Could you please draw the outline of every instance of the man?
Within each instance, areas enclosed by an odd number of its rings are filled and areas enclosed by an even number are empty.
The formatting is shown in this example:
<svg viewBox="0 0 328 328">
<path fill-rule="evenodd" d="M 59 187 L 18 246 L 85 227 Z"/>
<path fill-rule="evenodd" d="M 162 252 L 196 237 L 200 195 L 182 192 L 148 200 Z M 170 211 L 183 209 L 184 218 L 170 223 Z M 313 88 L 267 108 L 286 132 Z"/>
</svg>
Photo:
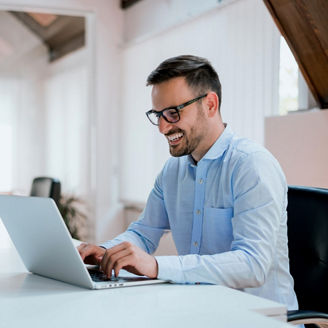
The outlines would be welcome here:
<svg viewBox="0 0 328 328">
<path fill-rule="evenodd" d="M 266 149 L 246 139 L 236 137 L 229 126 L 223 123 L 219 110 L 221 101 L 221 87 L 218 75 L 206 59 L 193 56 L 179 56 L 164 61 L 148 76 L 147 85 L 152 85 L 152 109 L 146 113 L 149 119 L 167 139 L 172 157 L 167 162 L 157 178 L 148 199 L 145 209 L 137 221 L 131 224 L 126 232 L 100 246 L 82 244 L 78 249 L 85 263 L 99 264 L 101 270 L 111 277 L 113 268 L 116 276 L 122 268 L 131 272 L 153 278 L 157 277 L 179 283 L 202 283 L 219 284 L 238 289 L 286 304 L 289 309 L 297 309 L 297 302 L 293 287 L 293 280 L 289 272 L 286 219 L 287 187 L 284 175 L 278 163 Z M 179 256 L 152 256 L 164 231 L 171 230 Z"/>
</svg>

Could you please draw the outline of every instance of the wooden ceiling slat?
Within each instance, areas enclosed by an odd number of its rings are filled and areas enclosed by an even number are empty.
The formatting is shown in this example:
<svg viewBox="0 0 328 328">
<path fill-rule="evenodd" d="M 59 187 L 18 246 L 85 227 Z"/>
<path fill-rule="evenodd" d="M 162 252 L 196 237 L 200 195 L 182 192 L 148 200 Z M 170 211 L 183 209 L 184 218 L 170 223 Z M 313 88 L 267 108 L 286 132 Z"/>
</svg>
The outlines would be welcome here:
<svg viewBox="0 0 328 328">
<path fill-rule="evenodd" d="M 126 9 L 130 7 L 141 0 L 121 0 L 121 7 L 122 9 Z"/>
<path fill-rule="evenodd" d="M 58 16 L 52 14 L 36 13 L 31 12 L 27 12 L 27 14 L 33 18 L 36 22 L 45 27 L 47 27 L 53 23 L 57 18 Z"/>
<path fill-rule="evenodd" d="M 29 13 L 12 11 L 11 13 L 31 30 L 35 34 L 42 40 L 49 50 L 49 59 L 53 61 L 72 51 L 73 51 L 85 45 L 85 17 L 61 15 L 56 16 L 56 19 L 52 21 L 52 23 L 46 26 L 42 25 Z"/>
<path fill-rule="evenodd" d="M 328 1 L 324 0 L 264 0 L 264 1 L 281 33 L 285 38 L 311 91 L 321 108 L 328 108 L 328 29 L 327 25 L 328 9 Z"/>
</svg>

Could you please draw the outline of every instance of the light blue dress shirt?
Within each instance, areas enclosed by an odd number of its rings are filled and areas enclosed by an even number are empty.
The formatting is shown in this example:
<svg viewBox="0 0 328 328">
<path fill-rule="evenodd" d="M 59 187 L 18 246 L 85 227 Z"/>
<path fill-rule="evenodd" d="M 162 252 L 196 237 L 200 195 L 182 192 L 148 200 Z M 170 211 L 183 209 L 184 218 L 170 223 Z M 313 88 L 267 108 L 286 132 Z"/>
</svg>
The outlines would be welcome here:
<svg viewBox="0 0 328 328">
<path fill-rule="evenodd" d="M 296 296 L 293 287 L 293 279 L 289 272 L 286 219 L 287 187 L 285 177 L 276 159 L 263 147 L 249 140 L 235 136 L 228 125 L 222 134 L 196 166 L 191 156 L 173 157 L 168 160 L 155 182 L 154 187 L 150 194 L 145 208 L 138 220 L 130 225 L 128 230 L 114 239 L 103 244 L 104 247 L 109 248 L 123 241 L 130 241 L 150 254 L 155 251 L 162 235 L 166 230 L 171 230 L 179 256 L 156 256 L 159 270 L 158 278 L 180 283 L 206 283 L 223 285 L 241 290 L 285 304 L 289 310 L 298 308 Z"/>
</svg>

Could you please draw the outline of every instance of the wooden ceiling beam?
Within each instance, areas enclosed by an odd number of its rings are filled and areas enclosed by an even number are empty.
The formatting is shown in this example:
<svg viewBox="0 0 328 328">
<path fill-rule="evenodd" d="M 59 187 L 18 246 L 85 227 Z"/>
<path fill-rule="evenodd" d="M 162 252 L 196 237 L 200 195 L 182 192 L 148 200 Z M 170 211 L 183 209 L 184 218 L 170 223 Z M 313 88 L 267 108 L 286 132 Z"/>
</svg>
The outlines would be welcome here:
<svg viewBox="0 0 328 328">
<path fill-rule="evenodd" d="M 142 0 L 121 0 L 121 7 L 122 9 L 126 9 L 130 7 L 140 1 Z"/>
<path fill-rule="evenodd" d="M 281 33 L 284 37 L 291 50 L 308 85 L 308 86 L 321 109 L 328 108 L 328 26 L 327 22 L 328 12 L 328 0 L 263 0 Z"/>
</svg>

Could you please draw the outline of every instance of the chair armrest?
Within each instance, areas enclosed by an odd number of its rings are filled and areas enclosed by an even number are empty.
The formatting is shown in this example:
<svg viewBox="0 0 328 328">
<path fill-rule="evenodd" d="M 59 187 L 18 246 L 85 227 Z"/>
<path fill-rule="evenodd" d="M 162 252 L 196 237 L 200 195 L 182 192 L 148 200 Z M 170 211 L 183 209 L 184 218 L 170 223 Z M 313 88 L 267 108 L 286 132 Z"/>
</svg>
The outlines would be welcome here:
<svg viewBox="0 0 328 328">
<path fill-rule="evenodd" d="M 296 311 L 288 311 L 287 314 L 287 321 L 290 323 L 294 325 L 303 324 L 313 324 L 323 328 L 328 328 L 328 314 L 320 312 L 312 311 L 294 310 Z"/>
</svg>

